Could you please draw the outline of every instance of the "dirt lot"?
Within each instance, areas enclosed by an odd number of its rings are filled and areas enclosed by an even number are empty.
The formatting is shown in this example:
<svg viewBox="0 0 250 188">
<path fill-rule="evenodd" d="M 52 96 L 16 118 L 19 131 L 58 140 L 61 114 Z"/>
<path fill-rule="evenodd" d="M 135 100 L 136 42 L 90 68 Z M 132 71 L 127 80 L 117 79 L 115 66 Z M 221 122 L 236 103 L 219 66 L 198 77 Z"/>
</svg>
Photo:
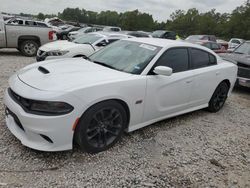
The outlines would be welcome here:
<svg viewBox="0 0 250 188">
<path fill-rule="evenodd" d="M 228 100 L 223 110 L 215 114 L 209 113 L 203 110 L 192 113 L 158 123 L 132 133 L 126 134 L 121 142 L 108 151 L 94 155 L 90 155 L 82 152 L 77 149 L 73 151 L 50 153 L 40 152 L 32 150 L 21 145 L 19 141 L 9 132 L 5 125 L 3 105 L 2 106 L 3 91 L 8 85 L 7 80 L 15 71 L 28 64 L 35 62 L 34 58 L 23 57 L 16 50 L 0 50 L 0 152 L 0 186 L 7 187 L 250 187 L 250 90 L 246 89 L 236 89 Z"/>
</svg>

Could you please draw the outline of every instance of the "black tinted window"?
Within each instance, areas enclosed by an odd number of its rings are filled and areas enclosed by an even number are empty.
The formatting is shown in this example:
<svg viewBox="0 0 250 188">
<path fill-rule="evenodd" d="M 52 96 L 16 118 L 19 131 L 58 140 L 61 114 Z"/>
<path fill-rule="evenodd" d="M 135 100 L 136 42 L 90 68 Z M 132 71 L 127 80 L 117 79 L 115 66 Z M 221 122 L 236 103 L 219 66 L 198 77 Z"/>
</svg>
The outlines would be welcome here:
<svg viewBox="0 0 250 188">
<path fill-rule="evenodd" d="M 188 70 L 189 62 L 188 50 L 185 48 L 178 48 L 176 49 L 171 49 L 165 52 L 160 58 L 157 63 L 157 66 L 166 66 L 172 68 L 174 73 L 179 72 L 185 71 Z"/>
<path fill-rule="evenodd" d="M 193 69 L 200 68 L 208 66 L 215 64 L 216 64 L 216 57 L 215 57 L 211 54 L 202 50 L 196 49 L 191 49 L 192 66 Z"/>
</svg>

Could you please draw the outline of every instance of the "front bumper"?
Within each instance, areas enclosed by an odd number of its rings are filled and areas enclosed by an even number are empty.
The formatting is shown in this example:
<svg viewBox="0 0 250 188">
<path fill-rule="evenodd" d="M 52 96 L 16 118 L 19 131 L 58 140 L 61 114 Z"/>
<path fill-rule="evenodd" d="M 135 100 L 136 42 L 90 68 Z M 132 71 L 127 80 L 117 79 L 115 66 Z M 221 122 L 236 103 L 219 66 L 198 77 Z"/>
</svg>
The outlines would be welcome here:
<svg viewBox="0 0 250 188">
<path fill-rule="evenodd" d="M 20 140 L 22 144 L 33 149 L 44 151 L 59 151 L 68 150 L 72 149 L 73 135 L 72 126 L 76 118 L 73 113 L 65 115 L 59 116 L 43 116 L 30 114 L 25 112 L 9 95 L 8 91 L 6 90 L 4 98 L 4 103 L 6 107 L 6 123 L 8 128 L 12 133 L 14 135 Z"/>
<path fill-rule="evenodd" d="M 239 77 L 237 79 L 237 84 L 240 86 L 246 87 L 250 88 L 250 79 Z"/>
</svg>

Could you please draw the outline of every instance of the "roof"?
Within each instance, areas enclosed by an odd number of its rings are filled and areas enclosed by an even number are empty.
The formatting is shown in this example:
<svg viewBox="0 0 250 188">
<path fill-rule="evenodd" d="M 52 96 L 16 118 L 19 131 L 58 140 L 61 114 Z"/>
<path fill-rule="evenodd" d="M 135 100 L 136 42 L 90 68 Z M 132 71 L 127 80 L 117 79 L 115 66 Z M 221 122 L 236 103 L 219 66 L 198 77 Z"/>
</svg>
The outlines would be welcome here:
<svg viewBox="0 0 250 188">
<path fill-rule="evenodd" d="M 198 48 L 209 52 L 213 54 L 217 57 L 219 57 L 218 55 L 211 50 L 206 47 L 196 44 L 191 43 L 187 41 L 173 40 L 166 39 L 154 38 L 129 38 L 127 39 L 122 39 L 124 40 L 138 42 L 147 44 L 157 46 L 164 48 L 179 47 L 189 47 Z"/>
</svg>

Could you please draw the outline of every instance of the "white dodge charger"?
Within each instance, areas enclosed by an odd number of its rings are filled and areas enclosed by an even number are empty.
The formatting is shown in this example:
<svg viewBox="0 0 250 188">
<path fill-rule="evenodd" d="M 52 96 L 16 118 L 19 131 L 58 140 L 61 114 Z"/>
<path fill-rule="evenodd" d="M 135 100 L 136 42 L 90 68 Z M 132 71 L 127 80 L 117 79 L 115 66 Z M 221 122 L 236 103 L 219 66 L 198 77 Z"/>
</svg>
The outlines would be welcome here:
<svg viewBox="0 0 250 188">
<path fill-rule="evenodd" d="M 236 81 L 237 66 L 222 59 L 212 51 L 204 47 L 192 44 L 162 39 L 146 38 L 134 38 L 121 40 L 112 44 L 90 56 L 88 60 L 84 59 L 74 59 L 54 60 L 30 65 L 22 69 L 10 78 L 9 87 L 5 93 L 4 101 L 6 108 L 6 121 L 9 129 L 24 145 L 34 149 L 45 151 L 58 151 L 72 149 L 74 142 L 87 152 L 95 153 L 108 149 L 120 139 L 124 131 L 130 132 L 167 118 L 205 108 L 212 112 L 218 112 L 223 106 Z"/>
</svg>

